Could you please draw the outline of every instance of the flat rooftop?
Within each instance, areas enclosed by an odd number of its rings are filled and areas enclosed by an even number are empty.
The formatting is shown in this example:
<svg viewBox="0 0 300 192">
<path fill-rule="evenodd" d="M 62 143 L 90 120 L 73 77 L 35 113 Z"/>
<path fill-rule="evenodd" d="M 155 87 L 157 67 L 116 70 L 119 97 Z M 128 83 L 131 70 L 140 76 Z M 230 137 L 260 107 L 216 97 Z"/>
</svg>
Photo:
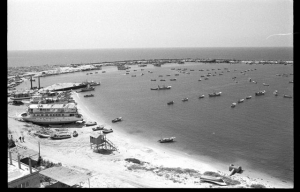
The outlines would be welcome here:
<svg viewBox="0 0 300 192">
<path fill-rule="evenodd" d="M 29 105 L 30 110 L 31 109 L 38 108 L 48 108 L 46 109 L 55 108 L 76 108 L 76 107 L 75 103 L 69 103 L 65 104 L 33 104 Z"/>
<path fill-rule="evenodd" d="M 18 164 L 18 162 L 14 160 L 12 160 L 12 164 L 14 165 L 10 165 L 10 162 L 8 157 L 8 182 L 10 182 L 12 181 L 20 178 L 30 174 L 29 166 L 25 164 L 21 163 L 21 169 L 19 169 Z M 32 169 L 32 173 L 34 173 L 38 171 L 39 170 L 37 170 L 33 168 Z"/>
</svg>

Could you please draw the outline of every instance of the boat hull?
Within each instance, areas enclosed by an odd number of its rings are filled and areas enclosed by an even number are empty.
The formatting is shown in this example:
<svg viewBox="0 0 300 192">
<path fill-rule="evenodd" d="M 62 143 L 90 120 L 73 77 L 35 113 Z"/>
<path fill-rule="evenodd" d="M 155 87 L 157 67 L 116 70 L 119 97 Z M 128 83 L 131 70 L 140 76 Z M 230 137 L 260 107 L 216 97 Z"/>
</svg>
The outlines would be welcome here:
<svg viewBox="0 0 300 192">
<path fill-rule="evenodd" d="M 77 121 L 81 121 L 84 119 L 82 118 L 77 118 L 75 117 L 71 118 L 63 117 L 59 119 L 57 118 L 41 118 L 27 117 L 23 117 L 22 119 L 27 122 L 31 122 L 37 124 L 55 125 L 60 124 L 64 124 L 75 123 Z"/>
</svg>

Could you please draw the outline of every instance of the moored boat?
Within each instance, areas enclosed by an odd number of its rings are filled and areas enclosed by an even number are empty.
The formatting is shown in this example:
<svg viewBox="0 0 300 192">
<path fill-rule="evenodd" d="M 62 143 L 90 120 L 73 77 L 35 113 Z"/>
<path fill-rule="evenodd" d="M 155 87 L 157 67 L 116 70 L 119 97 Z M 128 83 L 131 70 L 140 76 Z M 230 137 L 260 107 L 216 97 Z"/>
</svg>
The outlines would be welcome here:
<svg viewBox="0 0 300 192">
<path fill-rule="evenodd" d="M 112 120 L 113 123 L 117 122 L 122 121 L 122 117 L 118 117 Z"/>
<path fill-rule="evenodd" d="M 276 96 L 278 96 L 278 91 L 276 90 L 272 93 Z"/>
<path fill-rule="evenodd" d="M 199 98 L 200 100 L 200 98 L 204 98 L 206 96 L 204 95 L 200 95 Z"/>
<path fill-rule="evenodd" d="M 70 133 L 66 131 L 67 132 L 56 132 L 51 134 L 50 137 L 52 139 L 56 140 L 60 139 L 64 139 L 71 138 L 71 134 Z"/>
<path fill-rule="evenodd" d="M 166 104 L 170 105 L 174 104 L 174 101 L 171 101 Z"/>
<path fill-rule="evenodd" d="M 236 103 L 232 103 L 231 107 L 234 108 L 237 104 Z"/>
<path fill-rule="evenodd" d="M 86 122 L 85 124 L 86 126 L 90 126 L 97 125 L 97 122 L 93 122 L 89 121 L 91 122 Z"/>
<path fill-rule="evenodd" d="M 246 99 L 251 99 L 253 97 L 251 96 L 247 96 Z"/>
<path fill-rule="evenodd" d="M 84 95 L 84 97 L 94 97 L 94 95 L 92 94 L 88 95 Z"/>
<path fill-rule="evenodd" d="M 285 95 L 282 97 L 287 98 L 292 98 L 292 96 L 290 95 Z"/>
<path fill-rule="evenodd" d="M 207 95 L 209 95 L 209 97 L 211 97 L 221 96 L 221 94 L 223 92 L 215 92 Z"/>
<path fill-rule="evenodd" d="M 244 102 L 244 99 L 240 99 L 239 101 L 238 99 L 238 103 L 240 103 Z"/>
<path fill-rule="evenodd" d="M 259 91 L 254 94 L 257 96 L 264 95 L 266 91 L 264 89 L 263 91 Z"/>
<path fill-rule="evenodd" d="M 183 98 L 182 101 L 185 102 L 183 101 L 188 101 L 188 98 Z"/>
<path fill-rule="evenodd" d="M 109 128 L 105 128 L 101 131 L 105 134 L 107 134 L 113 132 L 113 129 L 111 128 L 107 129 Z"/>
<path fill-rule="evenodd" d="M 173 142 L 175 138 L 176 137 L 172 137 L 168 138 L 163 138 L 159 140 L 157 140 L 161 143 Z"/>
<path fill-rule="evenodd" d="M 99 125 L 101 126 L 93 127 L 92 129 L 93 131 L 102 130 L 103 130 L 105 126 L 103 125 Z"/>
</svg>

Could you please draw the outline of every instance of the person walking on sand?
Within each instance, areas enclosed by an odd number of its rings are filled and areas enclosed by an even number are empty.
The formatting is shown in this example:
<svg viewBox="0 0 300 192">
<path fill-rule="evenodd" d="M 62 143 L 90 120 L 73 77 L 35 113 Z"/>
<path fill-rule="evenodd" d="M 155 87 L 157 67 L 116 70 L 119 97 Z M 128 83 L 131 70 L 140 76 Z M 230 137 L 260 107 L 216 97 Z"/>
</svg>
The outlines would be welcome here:
<svg viewBox="0 0 300 192">
<path fill-rule="evenodd" d="M 22 139 L 20 135 L 19 139 L 21 143 L 23 141 L 20 139 Z"/>
<path fill-rule="evenodd" d="M 24 136 L 22 136 L 23 143 L 24 141 L 25 143 L 24 139 Z"/>
</svg>

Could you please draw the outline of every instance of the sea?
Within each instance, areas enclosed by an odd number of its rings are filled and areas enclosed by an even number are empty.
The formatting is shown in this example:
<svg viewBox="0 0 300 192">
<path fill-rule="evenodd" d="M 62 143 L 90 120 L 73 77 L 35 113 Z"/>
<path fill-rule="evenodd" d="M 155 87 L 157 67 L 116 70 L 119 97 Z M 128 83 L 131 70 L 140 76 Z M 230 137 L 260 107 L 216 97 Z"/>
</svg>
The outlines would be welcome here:
<svg viewBox="0 0 300 192">
<path fill-rule="evenodd" d="M 104 66 L 102 70 L 81 72 L 41 78 L 41 86 L 46 87 L 56 83 L 92 81 L 101 82 L 93 93 L 95 97 L 83 98 L 84 93 L 77 93 L 83 102 L 94 115 L 101 117 L 106 125 L 113 128 L 115 132 L 121 132 L 155 147 L 173 151 L 183 155 L 209 163 L 214 162 L 227 167 L 231 164 L 242 166 L 245 172 L 257 171 L 285 182 L 294 182 L 294 103 L 293 98 L 283 98 L 284 94 L 293 96 L 293 69 L 293 65 L 264 64 L 234 64 L 224 63 L 216 64 L 185 62 L 185 64 L 170 63 L 157 67 L 149 64 L 145 67 L 131 66 L 129 74 L 112 66 Z M 24 51 L 8 52 L 8 67 L 46 65 L 56 65 L 76 63 L 88 63 L 144 59 L 216 58 L 223 59 L 260 60 L 286 60 L 293 61 L 293 48 L 160 48 L 158 49 L 112 49 L 78 50 Z M 157 142 L 161 137 L 176 137 L 176 142 L 163 144 Z M 158 85 L 172 86 L 170 90 L 150 90 Z M 30 81 L 25 81 L 17 89 L 30 89 Z M 123 121 L 114 124 L 110 121 L 119 116 L 123 117 Z M 222 92 L 220 97 L 208 97 L 208 93 Z M 265 95 L 255 97 L 255 92 L 265 90 Z M 238 103 L 233 109 L 230 105 L 234 103 L 241 99 L 245 99 L 243 103 Z M 208 73 L 212 73 L 208 80 L 203 79 Z M 278 90 L 278 97 L 273 94 L 274 90 Z M 170 101 L 174 101 L 174 105 L 166 105 Z M 185 74 L 178 71 L 186 68 Z M 199 95 L 205 95 L 204 98 L 199 99 Z M 249 78 L 257 83 L 250 83 Z M 185 103 L 182 98 L 189 98 Z M 32 86 L 38 86 L 36 81 Z M 169 80 L 176 77 L 176 81 Z M 251 99 L 245 98 L 252 95 Z M 265 87 L 263 83 L 270 85 Z"/>
</svg>

